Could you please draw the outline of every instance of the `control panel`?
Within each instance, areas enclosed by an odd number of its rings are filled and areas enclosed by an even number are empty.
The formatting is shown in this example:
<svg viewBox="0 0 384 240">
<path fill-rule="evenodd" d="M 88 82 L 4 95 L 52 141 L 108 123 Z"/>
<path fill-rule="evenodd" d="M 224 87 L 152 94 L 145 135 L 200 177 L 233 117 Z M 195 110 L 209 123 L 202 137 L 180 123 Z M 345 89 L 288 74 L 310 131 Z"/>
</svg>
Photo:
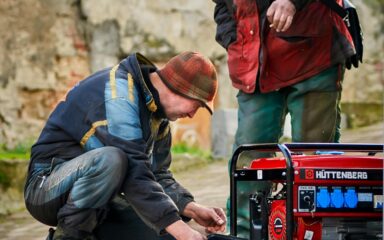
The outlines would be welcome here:
<svg viewBox="0 0 384 240">
<path fill-rule="evenodd" d="M 383 210 L 383 190 L 382 186 L 310 186 L 298 186 L 298 212 L 379 212 Z"/>
</svg>

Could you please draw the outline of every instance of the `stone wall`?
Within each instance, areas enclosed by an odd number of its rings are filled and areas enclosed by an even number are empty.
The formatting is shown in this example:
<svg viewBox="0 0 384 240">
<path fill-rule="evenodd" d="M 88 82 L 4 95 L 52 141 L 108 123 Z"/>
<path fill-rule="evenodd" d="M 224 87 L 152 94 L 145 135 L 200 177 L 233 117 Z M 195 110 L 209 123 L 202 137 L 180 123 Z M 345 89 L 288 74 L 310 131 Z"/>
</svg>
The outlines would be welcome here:
<svg viewBox="0 0 384 240">
<path fill-rule="evenodd" d="M 0 6 L 0 65 L 0 143 L 11 147 L 20 142 L 29 141 L 36 138 L 50 112 L 58 101 L 72 85 L 94 71 L 114 64 L 129 53 L 139 51 L 160 65 L 173 55 L 184 50 L 196 50 L 211 58 L 218 68 L 220 80 L 219 96 L 216 102 L 217 108 L 236 108 L 236 91 L 231 86 L 228 76 L 225 51 L 214 41 L 215 25 L 213 18 L 214 2 L 205 0 L 114 0 L 59 0 L 1 0 Z M 362 22 L 365 32 L 366 62 L 361 69 L 349 72 L 346 79 L 343 101 L 364 102 L 382 102 L 383 70 L 383 17 L 374 0 L 369 1 L 369 5 L 356 0 L 357 5 L 362 14 Z M 210 129 L 200 127 L 205 121 L 197 123 L 196 131 L 202 131 L 201 135 Z"/>
<path fill-rule="evenodd" d="M 24 208 L 23 192 L 28 164 L 27 160 L 8 160 L 10 161 L 0 159 L 0 218 L 4 215 L 11 213 Z"/>
<path fill-rule="evenodd" d="M 72 84 L 89 74 L 89 50 L 88 45 L 85 41 L 84 34 L 79 23 L 80 17 L 76 1 L 55 1 L 31 0 L 27 1 L 15 0 L 2 0 L 0 4 L 0 30 L 0 79 L 0 143 L 6 143 L 11 146 L 22 141 L 27 141 L 37 136 L 45 120 L 54 106 Z"/>
</svg>

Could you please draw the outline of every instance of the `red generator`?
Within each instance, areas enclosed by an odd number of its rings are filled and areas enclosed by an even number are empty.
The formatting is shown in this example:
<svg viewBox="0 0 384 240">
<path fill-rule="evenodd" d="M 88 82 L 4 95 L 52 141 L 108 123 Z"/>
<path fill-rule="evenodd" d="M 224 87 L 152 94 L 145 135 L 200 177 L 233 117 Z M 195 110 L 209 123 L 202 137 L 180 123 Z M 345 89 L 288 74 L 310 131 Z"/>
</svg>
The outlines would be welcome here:
<svg viewBox="0 0 384 240">
<path fill-rule="evenodd" d="M 269 183 L 270 189 L 253 193 L 249 195 L 250 223 L 250 240 L 290 240 L 294 239 L 303 240 L 372 240 L 383 239 L 383 154 L 384 145 L 374 144 L 334 144 L 296 143 L 294 144 L 270 144 L 242 145 L 234 153 L 231 164 L 230 194 L 231 202 L 230 236 L 211 235 L 208 239 L 241 239 L 236 237 L 237 233 L 237 182 L 242 181 L 258 182 L 263 181 Z M 277 157 L 271 158 L 261 158 L 253 160 L 249 168 L 237 169 L 236 165 L 241 154 L 247 151 L 252 151 L 270 153 L 275 153 Z"/>
</svg>

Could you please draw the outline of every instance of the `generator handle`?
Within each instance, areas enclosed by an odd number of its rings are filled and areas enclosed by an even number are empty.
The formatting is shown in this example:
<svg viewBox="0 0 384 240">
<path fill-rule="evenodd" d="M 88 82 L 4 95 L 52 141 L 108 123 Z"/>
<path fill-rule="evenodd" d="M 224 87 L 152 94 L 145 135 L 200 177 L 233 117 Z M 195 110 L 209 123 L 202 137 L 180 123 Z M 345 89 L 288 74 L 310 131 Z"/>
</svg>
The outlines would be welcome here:
<svg viewBox="0 0 384 240">
<path fill-rule="evenodd" d="M 384 144 L 380 144 L 366 143 L 362 144 L 358 143 L 286 143 L 282 145 L 285 145 L 291 152 L 296 151 L 306 151 L 323 150 L 328 151 L 337 150 L 347 152 L 365 152 L 369 154 L 372 153 L 384 152 Z"/>
<path fill-rule="evenodd" d="M 245 145 L 241 145 L 234 151 L 230 164 L 230 235 L 235 236 L 237 236 L 237 199 L 236 195 L 237 191 L 237 186 L 235 178 L 236 178 L 235 173 L 236 169 L 237 161 L 241 153 L 245 151 L 257 150 L 270 151 L 276 152 L 280 148 L 277 148 L 277 144 L 243 144 Z"/>
<path fill-rule="evenodd" d="M 371 155 L 384 151 L 384 144 L 373 144 L 339 143 L 293 143 L 281 144 L 274 143 L 270 144 L 248 144 L 240 145 L 233 153 L 230 164 L 230 235 L 237 236 L 237 199 L 236 195 L 237 191 L 237 186 L 235 178 L 237 161 L 241 153 L 245 151 L 258 150 L 268 152 L 282 152 L 286 160 L 287 172 L 286 178 L 287 182 L 287 216 L 287 239 L 292 239 L 293 233 L 293 181 L 292 152 L 304 151 L 325 150 L 329 151 L 332 150 L 338 150 L 348 152 L 366 152 Z"/>
<path fill-rule="evenodd" d="M 279 144 L 277 145 L 284 156 L 286 161 L 286 184 L 287 190 L 286 211 L 286 238 L 287 240 L 291 240 L 293 236 L 294 219 L 293 214 L 293 190 L 294 172 L 292 162 L 292 156 L 290 151 L 285 144 Z"/>
</svg>

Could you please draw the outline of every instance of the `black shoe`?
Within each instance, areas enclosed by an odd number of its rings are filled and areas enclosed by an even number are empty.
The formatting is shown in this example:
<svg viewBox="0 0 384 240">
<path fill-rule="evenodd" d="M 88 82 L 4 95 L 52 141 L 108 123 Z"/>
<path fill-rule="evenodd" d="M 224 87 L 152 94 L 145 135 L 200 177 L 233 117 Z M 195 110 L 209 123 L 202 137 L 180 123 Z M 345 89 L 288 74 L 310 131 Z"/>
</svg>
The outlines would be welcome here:
<svg viewBox="0 0 384 240">
<path fill-rule="evenodd" d="M 49 228 L 49 233 L 46 239 L 47 240 L 53 240 L 54 232 L 55 234 L 55 229 L 51 228 Z"/>
</svg>

